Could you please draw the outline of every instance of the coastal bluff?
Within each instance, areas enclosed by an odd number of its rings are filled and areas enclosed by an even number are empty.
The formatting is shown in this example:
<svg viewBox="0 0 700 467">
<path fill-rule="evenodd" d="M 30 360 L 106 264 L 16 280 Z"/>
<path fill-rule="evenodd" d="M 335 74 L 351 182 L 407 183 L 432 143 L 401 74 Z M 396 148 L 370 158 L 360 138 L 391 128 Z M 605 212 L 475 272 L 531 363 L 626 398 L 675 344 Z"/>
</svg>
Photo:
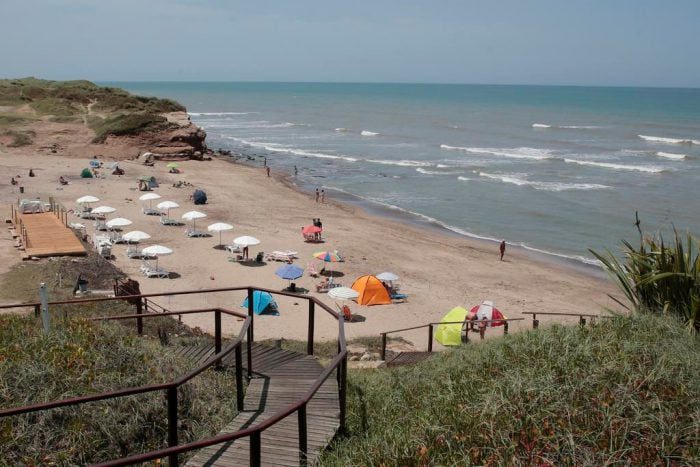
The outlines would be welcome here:
<svg viewBox="0 0 700 467">
<path fill-rule="evenodd" d="M 155 158 L 203 159 L 208 150 L 205 143 L 206 131 L 191 122 L 184 106 L 172 100 L 134 95 L 119 88 L 100 86 L 88 81 L 52 81 L 33 78 L 0 80 L 0 150 L 19 150 L 42 154 L 81 158 L 99 156 L 109 159 L 135 158 L 145 150 L 152 153 Z"/>
</svg>

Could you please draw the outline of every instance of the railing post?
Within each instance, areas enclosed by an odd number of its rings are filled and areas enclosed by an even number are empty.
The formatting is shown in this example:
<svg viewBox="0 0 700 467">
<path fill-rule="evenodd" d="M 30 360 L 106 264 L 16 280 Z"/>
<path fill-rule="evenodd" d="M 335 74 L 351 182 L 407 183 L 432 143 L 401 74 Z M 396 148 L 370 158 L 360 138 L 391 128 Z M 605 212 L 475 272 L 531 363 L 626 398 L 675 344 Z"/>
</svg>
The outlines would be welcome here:
<svg viewBox="0 0 700 467">
<path fill-rule="evenodd" d="M 533 329 L 538 329 L 539 325 L 539 320 L 536 319 L 536 314 L 533 314 L 533 324 L 532 322 Z"/>
<path fill-rule="evenodd" d="M 429 323 L 428 328 L 428 352 L 432 352 L 433 348 L 433 325 Z"/>
<path fill-rule="evenodd" d="M 386 350 L 387 338 L 387 334 L 385 333 L 381 333 L 382 342 L 381 345 L 381 360 L 384 361 L 386 360 Z"/>
<path fill-rule="evenodd" d="M 341 361 L 340 366 L 340 377 L 339 400 L 340 409 L 339 420 L 339 432 L 344 433 L 346 429 L 346 402 L 347 380 L 347 355 L 345 355 Z"/>
<path fill-rule="evenodd" d="M 37 305 L 34 305 L 34 313 L 35 317 L 39 317 L 40 315 L 41 309 L 39 304 L 35 304 Z"/>
<path fill-rule="evenodd" d="M 167 388 L 168 423 L 168 447 L 178 446 L 178 416 L 177 412 L 178 406 L 177 386 Z M 169 466 L 178 466 L 178 454 L 173 454 L 169 456 Z"/>
<path fill-rule="evenodd" d="M 504 324 L 504 335 L 508 335 L 509 327 L 508 329 L 509 324 L 508 321 L 505 321 Z"/>
<path fill-rule="evenodd" d="M 248 296 L 248 315 L 251 319 L 249 328 L 249 332 L 250 340 L 253 340 L 254 333 L 253 329 L 254 309 L 254 289 L 248 288 L 247 292 Z"/>
<path fill-rule="evenodd" d="M 298 409 L 298 422 L 299 444 L 299 461 L 301 466 L 307 466 L 308 450 L 307 420 L 306 403 Z"/>
<path fill-rule="evenodd" d="M 261 435 L 259 431 L 258 431 L 250 435 L 250 457 L 249 455 L 250 462 L 250 466 L 255 467 L 259 467 L 261 464 Z"/>
<path fill-rule="evenodd" d="M 214 315 L 215 323 L 215 353 L 218 354 L 221 352 L 222 346 L 222 337 L 221 316 L 221 312 L 217 310 Z"/>
<path fill-rule="evenodd" d="M 307 355 L 314 355 L 314 335 L 315 313 L 315 302 L 311 299 L 309 300 L 308 319 L 308 325 L 307 348 Z"/>
<path fill-rule="evenodd" d="M 237 410 L 241 413 L 244 409 L 244 399 L 243 386 L 242 363 L 242 351 L 240 343 L 236 346 L 235 353 L 235 360 L 236 382 L 236 388 Z"/>
<path fill-rule="evenodd" d="M 136 303 L 136 314 L 139 315 L 143 314 L 143 301 L 140 297 Z M 136 321 L 137 321 L 137 331 L 138 335 L 142 335 L 143 333 L 143 319 L 139 316 Z"/>
<path fill-rule="evenodd" d="M 586 320 L 583 316 L 579 316 L 579 323 L 582 327 L 586 325 Z"/>
</svg>

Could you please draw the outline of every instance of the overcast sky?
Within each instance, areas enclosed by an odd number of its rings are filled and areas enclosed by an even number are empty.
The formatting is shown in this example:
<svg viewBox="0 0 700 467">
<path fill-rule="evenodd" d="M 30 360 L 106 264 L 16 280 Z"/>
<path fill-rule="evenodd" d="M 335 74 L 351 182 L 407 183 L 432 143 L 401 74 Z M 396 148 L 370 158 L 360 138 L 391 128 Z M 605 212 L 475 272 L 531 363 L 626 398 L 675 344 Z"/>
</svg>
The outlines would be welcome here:
<svg viewBox="0 0 700 467">
<path fill-rule="evenodd" d="M 314 81 L 621 85 L 700 87 L 700 0 L 288 0 L 0 0 L 0 76 L 5 77 L 34 76 L 55 79 L 88 79 L 96 81 Z"/>
</svg>

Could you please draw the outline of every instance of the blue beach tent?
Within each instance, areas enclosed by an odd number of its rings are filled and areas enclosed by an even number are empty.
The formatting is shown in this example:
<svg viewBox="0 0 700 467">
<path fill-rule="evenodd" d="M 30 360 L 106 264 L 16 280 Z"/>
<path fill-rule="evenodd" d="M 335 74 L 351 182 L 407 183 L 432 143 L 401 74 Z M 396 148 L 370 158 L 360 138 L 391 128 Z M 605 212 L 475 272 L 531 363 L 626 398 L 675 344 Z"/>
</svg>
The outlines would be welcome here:
<svg viewBox="0 0 700 467">
<path fill-rule="evenodd" d="M 270 293 L 261 291 L 253 291 L 253 307 L 255 315 L 266 314 L 279 316 L 277 305 Z M 247 296 L 241 305 L 241 307 L 248 308 L 248 299 Z"/>
</svg>

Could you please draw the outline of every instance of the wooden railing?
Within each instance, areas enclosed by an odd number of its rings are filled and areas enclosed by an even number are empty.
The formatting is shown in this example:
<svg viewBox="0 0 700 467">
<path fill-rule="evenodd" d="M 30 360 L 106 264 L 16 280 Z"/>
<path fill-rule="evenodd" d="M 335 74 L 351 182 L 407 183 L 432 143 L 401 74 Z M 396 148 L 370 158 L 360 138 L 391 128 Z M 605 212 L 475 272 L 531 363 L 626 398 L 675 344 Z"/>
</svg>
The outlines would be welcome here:
<svg viewBox="0 0 700 467">
<path fill-rule="evenodd" d="M 527 315 L 532 315 L 532 329 L 537 329 L 539 326 L 539 320 L 537 319 L 537 315 L 560 316 L 575 317 L 579 317 L 579 323 L 581 326 L 585 326 L 587 322 L 586 318 L 590 318 L 593 323 L 595 319 L 602 318 L 608 318 L 611 316 L 589 314 L 577 313 L 546 312 L 522 312 L 522 314 Z"/>
<path fill-rule="evenodd" d="M 432 322 L 427 324 L 394 330 L 384 332 L 380 333 L 382 339 L 381 348 L 381 360 L 386 360 L 387 335 L 393 333 L 397 333 L 424 328 L 428 328 L 428 343 L 427 348 L 429 353 L 433 351 L 434 327 L 435 326 L 443 324 L 482 324 L 486 325 L 494 323 L 498 325 L 503 325 L 503 334 L 507 335 L 509 331 L 509 323 L 515 321 L 521 321 L 525 318 L 513 318 L 511 319 L 479 320 L 474 322 L 462 320 L 463 321 L 443 322 Z M 467 341 L 469 340 L 467 330 Z"/>
<path fill-rule="evenodd" d="M 215 342 L 215 354 L 204 363 L 186 375 L 171 382 L 116 391 L 9 409 L 0 410 L 0 418 L 97 401 L 157 391 L 166 391 L 168 404 L 168 448 L 135 455 L 98 464 L 102 466 L 119 466 L 140 463 L 167 457 L 171 466 L 177 466 L 179 454 L 250 436 L 250 466 L 261 466 L 261 433 L 296 411 L 298 419 L 300 465 L 305 465 L 308 457 L 307 405 L 330 375 L 335 371 L 338 389 L 339 407 L 339 431 L 345 432 L 347 376 L 347 353 L 343 317 L 316 298 L 286 292 L 248 286 L 148 294 L 48 302 L 49 306 L 100 302 L 125 301 L 134 305 L 136 309 L 136 314 L 92 318 L 96 320 L 136 320 L 138 334 L 143 333 L 143 319 L 158 317 L 210 312 L 214 312 Z M 177 388 L 212 366 L 220 364 L 221 360 L 232 352 L 236 352 L 236 364 L 237 407 L 243 410 L 242 357 L 241 345 L 243 336 L 247 336 L 247 377 L 252 377 L 252 343 L 254 339 L 254 291 L 262 291 L 309 301 L 308 314 L 307 353 L 313 356 L 314 342 L 315 305 L 320 307 L 338 321 L 338 352 L 302 398 L 289 405 L 261 423 L 233 433 L 229 433 L 181 445 L 178 444 L 177 429 Z M 143 313 L 143 300 L 153 297 L 216 293 L 247 290 L 248 306 L 248 315 L 220 308 L 174 311 L 155 313 Z M 222 345 L 221 313 L 245 318 L 244 325 L 236 339 L 223 350 Z M 42 304 L 35 302 L 2 306 L 0 310 L 32 307 L 37 315 Z"/>
</svg>

